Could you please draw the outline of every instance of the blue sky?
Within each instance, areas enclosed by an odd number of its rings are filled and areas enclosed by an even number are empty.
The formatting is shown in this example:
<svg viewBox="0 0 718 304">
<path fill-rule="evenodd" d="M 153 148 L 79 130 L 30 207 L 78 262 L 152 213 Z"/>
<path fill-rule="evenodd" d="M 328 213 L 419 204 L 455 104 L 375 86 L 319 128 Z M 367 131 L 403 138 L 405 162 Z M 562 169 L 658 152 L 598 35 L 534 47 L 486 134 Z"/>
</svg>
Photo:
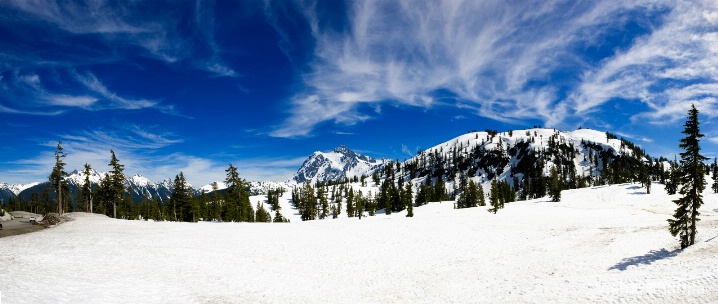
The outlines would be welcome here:
<svg viewBox="0 0 718 304">
<path fill-rule="evenodd" d="M 342 144 L 371 156 L 404 160 L 422 148 L 427 148 L 471 130 L 497 129 L 501 131 L 542 125 L 567 130 L 584 127 L 610 131 L 634 141 L 654 156 L 674 156 L 688 107 L 693 103 L 701 110 L 704 155 L 716 156 L 718 99 L 718 5 L 713 1 L 345 1 L 79 1 L 5 0 L 0 6 L 0 182 L 23 183 L 47 179 L 53 163 L 54 144 L 60 139 L 67 152 L 68 169 L 80 169 L 86 161 L 99 171 L 107 171 L 110 149 L 114 149 L 129 175 L 140 173 L 155 181 L 170 178 L 182 171 L 195 187 L 223 178 L 228 162 L 236 165 L 246 180 L 288 180 L 308 155 L 317 150 L 329 150 Z"/>
</svg>

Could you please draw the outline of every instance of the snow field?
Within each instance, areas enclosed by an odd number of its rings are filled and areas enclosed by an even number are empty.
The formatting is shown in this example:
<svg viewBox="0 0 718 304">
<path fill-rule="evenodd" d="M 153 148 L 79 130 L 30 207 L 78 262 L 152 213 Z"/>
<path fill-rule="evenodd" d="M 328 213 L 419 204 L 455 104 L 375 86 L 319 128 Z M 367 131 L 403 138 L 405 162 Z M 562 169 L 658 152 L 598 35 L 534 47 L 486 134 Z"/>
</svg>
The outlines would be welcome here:
<svg viewBox="0 0 718 304">
<path fill-rule="evenodd" d="M 549 302 L 554 303 L 637 302 L 649 303 L 676 302 L 704 303 L 718 301 L 718 195 L 705 192 L 696 245 L 678 251 L 678 242 L 668 233 L 666 221 L 676 207 L 659 184 L 654 184 L 649 196 L 636 183 L 563 191 L 562 202 L 552 203 L 545 199 L 509 203 L 495 215 L 486 212 L 486 207 L 454 210 L 452 202 L 432 203 L 414 209 L 415 218 L 406 218 L 404 212 L 372 217 L 301 222 L 293 218 L 290 224 L 232 223 L 180 223 L 113 220 L 102 216 L 77 213 L 75 221 L 34 233 L 0 239 L 0 288 L 4 303 L 79 303 L 83 302 L 224 303 L 230 302 L 305 303 L 445 303 Z M 282 200 L 282 214 L 289 217 L 295 213 L 286 200 Z"/>
</svg>

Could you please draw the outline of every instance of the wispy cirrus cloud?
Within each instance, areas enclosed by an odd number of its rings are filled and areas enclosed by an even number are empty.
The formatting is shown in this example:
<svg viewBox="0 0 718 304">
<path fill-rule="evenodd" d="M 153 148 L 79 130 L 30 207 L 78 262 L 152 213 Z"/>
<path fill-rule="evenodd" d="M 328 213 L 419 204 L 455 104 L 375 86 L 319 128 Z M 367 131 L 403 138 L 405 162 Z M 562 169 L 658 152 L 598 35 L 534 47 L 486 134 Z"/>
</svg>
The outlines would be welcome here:
<svg viewBox="0 0 718 304">
<path fill-rule="evenodd" d="M 0 110 L 7 113 L 45 115 L 55 115 L 63 113 L 66 108 L 77 108 L 94 111 L 113 109 L 136 110 L 136 109 L 155 108 L 164 112 L 171 110 L 168 106 L 161 105 L 158 101 L 123 97 L 112 91 L 91 72 L 80 73 L 72 69 L 67 72 L 67 77 L 62 82 L 63 86 L 75 88 L 69 90 L 57 91 L 50 89 L 39 74 L 32 72 L 24 72 L 14 71 L 13 76 L 0 78 L 0 98 L 15 104 L 15 109 L 3 106 Z M 38 111 L 37 108 L 60 108 L 60 110 L 52 110 Z M 51 79 L 46 82 L 53 82 Z"/>
<path fill-rule="evenodd" d="M 50 106 L 79 108 L 88 110 L 109 109 L 132 109 L 155 108 L 167 113 L 178 115 L 170 105 L 160 105 L 158 101 L 144 98 L 127 98 L 127 92 L 111 92 L 100 79 L 104 75 L 90 72 L 90 66 L 125 62 L 130 65 L 136 55 L 161 61 L 175 69 L 199 70 L 206 72 L 209 77 L 227 77 L 236 78 L 240 75 L 225 61 L 222 46 L 218 44 L 214 36 L 215 29 L 214 2 L 203 1 L 191 2 L 168 2 L 170 9 L 156 3 L 96 0 L 80 1 L 63 1 L 37 0 L 23 1 L 10 0 L 0 2 L 0 9 L 7 13 L 16 14 L 18 18 L 4 20 L 3 26 L 11 28 L 24 28 L 30 31 L 41 31 L 47 35 L 39 39 L 32 39 L 32 35 L 16 35 L 17 45 L 9 42 L 4 44 L 0 53 L 0 74 L 13 73 L 21 77 L 35 77 L 35 83 L 15 77 L 12 81 L 0 79 L 6 92 L 2 112 L 31 114 L 62 113 L 57 111 L 40 111 L 24 108 L 24 101 L 41 101 Z M 70 74 L 71 77 L 55 79 L 60 83 L 52 88 L 46 86 L 48 74 Z M 73 90 L 57 89 L 78 84 L 82 85 Z M 49 49 L 43 52 L 28 52 L 28 49 Z M 184 27 L 182 22 L 188 22 L 190 26 Z"/>
<path fill-rule="evenodd" d="M 279 137 L 308 136 L 316 126 L 326 123 L 355 124 L 372 118 L 371 106 L 384 103 L 430 108 L 438 105 L 437 92 L 449 92 L 454 98 L 455 106 L 473 114 L 505 122 L 519 124 L 530 119 L 539 119 L 549 126 L 574 127 L 594 117 L 588 116 L 613 98 L 639 99 L 649 108 L 634 116 L 634 122 L 644 117 L 653 122 L 682 111 L 688 102 L 700 103 L 712 113 L 716 99 L 703 85 L 716 83 L 716 4 L 709 1 L 679 2 L 667 1 L 598 1 L 586 2 L 564 1 L 530 1 L 514 6 L 501 1 L 358 1 L 349 4 L 346 28 L 332 28 L 318 15 L 316 2 L 297 1 L 295 5 L 302 12 L 315 40 L 313 58 L 302 78 L 305 89 L 299 91 L 290 101 L 289 117 L 270 134 Z M 626 32 L 627 41 L 620 41 L 613 50 L 597 57 L 584 54 L 587 49 L 601 49 L 616 32 Z M 274 18 L 275 14 L 267 13 L 268 18 L 280 34 L 286 32 Z M 676 80 L 685 84 L 664 84 L 662 80 Z M 628 26 L 639 27 L 641 31 L 627 30 Z M 606 124 L 596 120 L 595 125 Z"/>
<path fill-rule="evenodd" d="M 188 59 L 198 59 L 192 62 L 195 67 L 220 76 L 235 77 L 239 75 L 221 59 L 221 48 L 214 38 L 214 2 L 202 1 L 177 3 L 172 1 L 167 2 L 172 9 L 168 10 L 160 6 L 149 6 L 144 3 L 138 2 L 95 0 L 82 1 L 18 0 L 8 0 L 2 4 L 24 13 L 42 22 L 49 23 L 66 32 L 77 35 L 94 34 L 111 49 L 120 49 L 127 46 L 136 46 L 145 50 L 147 56 L 170 63 Z M 181 22 L 186 11 L 194 16 L 191 20 L 197 30 L 189 33 L 180 32 Z M 197 50 L 207 47 L 212 51 L 208 54 L 198 54 Z M 192 39 L 195 35 L 198 39 Z"/>
<path fill-rule="evenodd" d="M 596 69 L 588 71 L 583 75 L 581 84 L 570 99 L 578 113 L 590 113 L 614 97 L 635 100 L 646 105 L 648 109 L 632 116 L 633 123 L 644 122 L 659 124 L 677 121 L 685 116 L 690 104 L 694 104 L 701 109 L 702 113 L 712 118 L 718 116 L 718 27 L 718 3 L 711 1 L 701 1 L 683 2 L 679 1 L 673 3 L 661 26 L 654 29 L 650 34 L 640 38 L 629 48 L 605 60 Z"/>
</svg>

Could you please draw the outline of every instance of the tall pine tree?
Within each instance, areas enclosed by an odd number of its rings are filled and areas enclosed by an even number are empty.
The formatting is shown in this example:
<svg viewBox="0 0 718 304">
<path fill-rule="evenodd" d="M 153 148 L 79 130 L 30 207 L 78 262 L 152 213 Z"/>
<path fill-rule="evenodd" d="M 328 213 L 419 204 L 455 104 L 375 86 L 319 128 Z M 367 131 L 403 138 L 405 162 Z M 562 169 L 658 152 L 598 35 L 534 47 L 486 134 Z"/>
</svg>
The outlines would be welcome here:
<svg viewBox="0 0 718 304">
<path fill-rule="evenodd" d="M 93 213 L 93 198 L 92 187 L 90 179 L 90 175 L 92 171 L 91 166 L 87 162 L 84 166 L 84 170 L 85 180 L 83 185 L 81 189 L 82 196 L 85 201 L 87 208 L 86 208 L 89 213 Z"/>
<path fill-rule="evenodd" d="M 56 162 L 49 179 L 55 190 L 56 196 L 57 206 L 57 210 L 58 214 L 62 214 L 64 210 L 63 206 L 64 194 L 63 192 L 65 184 L 64 177 L 68 174 L 64 170 L 65 162 L 64 164 L 63 158 L 67 156 L 62 150 L 61 142 L 58 142 L 56 149 L 55 156 Z"/>
<path fill-rule="evenodd" d="M 123 200 L 125 189 L 124 184 L 125 176 L 123 172 L 124 170 L 124 165 L 120 164 L 113 150 L 111 150 L 111 160 L 109 166 L 112 168 L 108 177 L 108 183 L 109 188 L 108 199 L 112 205 L 113 211 L 113 218 L 117 218 L 117 207 Z"/>
<path fill-rule="evenodd" d="M 680 140 L 680 147 L 685 151 L 680 153 L 681 159 L 681 168 L 678 180 L 681 187 L 679 193 L 682 197 L 674 201 L 678 206 L 674 214 L 674 218 L 668 220 L 671 234 L 680 238 L 681 248 L 685 248 L 695 243 L 695 236 L 697 232 L 696 223 L 700 214 L 698 210 L 702 203 L 702 192 L 705 188 L 705 182 L 703 172 L 703 161 L 708 159 L 700 154 L 700 148 L 699 141 L 704 135 L 700 133 L 698 117 L 698 110 L 692 105 L 688 113 L 688 119 L 684 125 L 685 129 L 682 133 L 687 136 Z"/>
<path fill-rule="evenodd" d="M 555 166 L 551 169 L 549 184 L 549 197 L 550 195 L 552 201 L 555 202 L 559 202 L 561 198 L 561 182 L 559 178 L 559 175 Z"/>
<path fill-rule="evenodd" d="M 717 158 L 714 158 L 714 161 L 712 169 L 712 176 L 713 180 L 712 189 L 714 193 L 718 193 L 718 167 Z"/>
</svg>

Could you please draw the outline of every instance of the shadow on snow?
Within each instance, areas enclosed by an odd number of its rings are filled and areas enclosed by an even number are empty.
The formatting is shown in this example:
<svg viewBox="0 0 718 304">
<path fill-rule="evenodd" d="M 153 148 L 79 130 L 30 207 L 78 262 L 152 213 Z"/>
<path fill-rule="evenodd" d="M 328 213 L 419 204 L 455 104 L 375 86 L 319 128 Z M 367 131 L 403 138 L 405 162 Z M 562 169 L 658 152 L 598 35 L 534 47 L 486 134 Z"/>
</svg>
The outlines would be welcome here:
<svg viewBox="0 0 718 304">
<path fill-rule="evenodd" d="M 648 265 L 660 260 L 676 256 L 680 252 L 680 248 L 672 251 L 667 251 L 665 248 L 660 250 L 652 250 L 644 255 L 626 258 L 617 264 L 609 268 L 609 270 L 618 270 L 622 271 L 626 270 L 629 266 Z"/>
</svg>

